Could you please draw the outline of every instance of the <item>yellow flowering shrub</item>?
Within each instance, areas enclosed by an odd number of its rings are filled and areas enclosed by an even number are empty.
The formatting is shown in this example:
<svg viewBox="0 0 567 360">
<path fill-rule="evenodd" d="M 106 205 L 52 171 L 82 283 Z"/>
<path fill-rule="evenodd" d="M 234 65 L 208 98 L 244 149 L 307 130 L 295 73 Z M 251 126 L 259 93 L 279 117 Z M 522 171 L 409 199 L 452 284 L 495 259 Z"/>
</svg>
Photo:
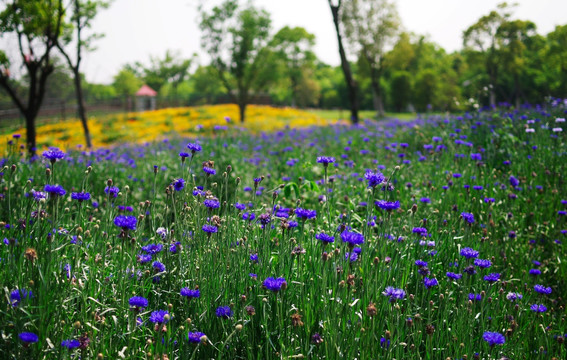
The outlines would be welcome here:
<svg viewBox="0 0 567 360">
<path fill-rule="evenodd" d="M 94 148 L 103 147 L 118 143 L 142 143 L 158 140 L 169 137 L 182 136 L 213 135 L 218 131 L 215 127 L 219 126 L 233 128 L 240 128 L 254 134 L 281 129 L 287 126 L 292 127 L 323 126 L 331 123 L 309 112 L 288 108 L 276 108 L 268 106 L 248 105 L 246 113 L 246 121 L 240 124 L 237 106 L 233 104 L 192 107 L 172 108 L 135 113 L 114 114 L 89 118 L 88 122 Z M 73 148 L 84 143 L 84 136 L 81 123 L 78 119 L 64 122 L 46 124 L 37 126 L 37 144 L 39 149 L 51 146 L 55 146 L 64 149 Z M 7 135 L 11 138 L 13 134 L 21 134 L 24 139 L 26 134 L 24 128 Z M 4 141 L 0 146 L 2 153 L 6 145 Z M 226 118 L 232 119 L 227 122 Z"/>
</svg>

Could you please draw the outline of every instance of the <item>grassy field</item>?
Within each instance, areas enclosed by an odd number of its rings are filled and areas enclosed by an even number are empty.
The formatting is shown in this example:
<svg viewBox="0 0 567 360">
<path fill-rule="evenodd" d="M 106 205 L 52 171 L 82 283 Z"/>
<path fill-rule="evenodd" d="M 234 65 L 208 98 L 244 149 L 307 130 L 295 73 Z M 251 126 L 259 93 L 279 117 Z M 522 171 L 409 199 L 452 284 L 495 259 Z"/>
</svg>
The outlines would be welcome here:
<svg viewBox="0 0 567 360">
<path fill-rule="evenodd" d="M 321 109 L 311 110 L 310 108 L 309 112 L 314 114 L 317 116 L 327 120 L 349 120 L 350 116 L 350 112 L 348 109 L 344 110 L 325 110 Z M 386 118 L 393 119 L 408 120 L 412 120 L 416 118 L 416 113 L 386 113 Z M 362 119 L 376 119 L 376 112 L 374 111 L 363 110 L 359 112 L 359 117 Z"/>
<path fill-rule="evenodd" d="M 567 269 L 565 245 L 567 227 L 566 144 L 565 107 L 540 110 L 481 112 L 448 117 L 434 116 L 416 120 L 365 122 L 355 127 L 343 123 L 306 127 L 273 118 L 267 109 L 261 117 L 278 125 L 266 131 L 232 125 L 214 130 L 219 112 L 211 119 L 196 117 L 195 123 L 210 126 L 212 131 L 183 136 L 165 136 L 154 142 L 128 141 L 90 152 L 75 150 L 43 152 L 34 162 L 19 157 L 22 139 L 14 138 L 0 164 L 0 276 L 3 304 L 0 308 L 0 359 L 269 359 L 567 359 L 565 309 Z"/>
</svg>

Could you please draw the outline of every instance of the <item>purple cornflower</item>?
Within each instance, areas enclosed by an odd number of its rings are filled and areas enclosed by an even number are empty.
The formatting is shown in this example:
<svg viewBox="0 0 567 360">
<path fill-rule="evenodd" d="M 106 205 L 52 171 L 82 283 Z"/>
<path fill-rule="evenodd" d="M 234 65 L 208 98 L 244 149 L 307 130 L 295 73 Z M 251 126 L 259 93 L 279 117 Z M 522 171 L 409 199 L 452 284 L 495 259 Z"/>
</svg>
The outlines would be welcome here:
<svg viewBox="0 0 567 360">
<path fill-rule="evenodd" d="M 54 147 L 50 147 L 49 150 L 43 152 L 42 156 L 47 159 L 52 163 L 56 162 L 58 159 L 62 159 L 65 157 L 65 153 L 58 148 Z"/>
<path fill-rule="evenodd" d="M 185 180 L 182 178 L 178 178 L 173 181 L 171 185 L 174 187 L 175 191 L 180 191 L 184 189 L 185 185 Z"/>
<path fill-rule="evenodd" d="M 529 272 L 530 275 L 535 276 L 542 274 L 540 273 L 542 272 L 538 269 L 530 269 Z"/>
<path fill-rule="evenodd" d="M 427 267 L 428 265 L 428 263 L 422 260 L 417 260 L 415 261 L 415 265 L 416 265 L 420 267 Z"/>
<path fill-rule="evenodd" d="M 438 286 L 438 282 L 436 278 L 432 278 L 424 277 L 424 284 L 427 289 L 428 289 L 434 286 Z"/>
<path fill-rule="evenodd" d="M 155 254 L 161 252 L 163 248 L 163 244 L 149 244 L 142 247 L 141 250 L 151 255 L 151 254 Z"/>
<path fill-rule="evenodd" d="M 462 278 L 462 274 L 455 273 L 451 272 L 447 272 L 446 275 L 448 278 L 452 279 L 457 280 Z"/>
<path fill-rule="evenodd" d="M 317 214 L 316 211 L 317 210 L 312 210 L 300 208 L 296 208 L 295 211 L 296 216 L 304 220 L 311 219 L 315 218 Z"/>
<path fill-rule="evenodd" d="M 287 283 L 284 277 L 277 278 L 269 277 L 265 279 L 263 283 L 263 287 L 273 292 L 277 292 L 281 290 L 283 288 L 284 290 L 287 286 Z"/>
<path fill-rule="evenodd" d="M 469 293 L 468 298 L 471 301 L 480 301 L 482 299 L 482 295 L 480 294 Z"/>
<path fill-rule="evenodd" d="M 216 316 L 220 318 L 229 318 L 233 316 L 233 312 L 229 306 L 221 306 L 216 309 Z"/>
<path fill-rule="evenodd" d="M 316 234 L 315 238 L 318 240 L 319 240 L 325 244 L 326 243 L 330 243 L 334 242 L 334 236 L 329 235 L 324 233 L 318 233 L 320 234 Z"/>
<path fill-rule="evenodd" d="M 148 254 L 149 255 L 144 254 L 140 254 L 138 255 L 137 256 L 137 260 L 140 264 L 144 264 L 150 262 L 152 260 L 152 256 Z"/>
<path fill-rule="evenodd" d="M 189 155 L 187 152 L 180 152 L 179 154 L 180 158 L 181 156 L 182 162 L 186 160 L 184 159 L 190 156 Z"/>
<path fill-rule="evenodd" d="M 215 209 L 220 207 L 220 203 L 218 200 L 214 199 L 206 199 L 208 200 L 204 200 L 203 204 L 208 208 L 211 209 Z"/>
<path fill-rule="evenodd" d="M 385 296 L 389 297 L 389 301 L 392 302 L 406 298 L 405 297 L 405 291 L 402 289 L 397 289 L 393 287 L 389 286 L 381 293 Z"/>
<path fill-rule="evenodd" d="M 461 248 L 460 255 L 466 258 L 476 258 L 479 256 L 479 252 L 471 248 L 467 247 L 466 247 L 462 249 Z"/>
<path fill-rule="evenodd" d="M 470 155 L 471 159 L 472 160 L 477 161 L 481 161 L 482 159 L 482 155 L 479 153 L 473 153 Z"/>
<path fill-rule="evenodd" d="M 384 200 L 377 200 L 379 201 L 375 201 L 375 205 L 379 208 L 386 211 L 391 211 L 400 208 L 400 202 L 398 201 L 391 202 Z"/>
<path fill-rule="evenodd" d="M 118 215 L 114 220 L 114 224 L 124 230 L 136 230 L 137 220 L 138 219 L 134 216 L 128 215 Z"/>
<path fill-rule="evenodd" d="M 114 198 L 116 198 L 118 195 L 119 191 L 120 191 L 118 187 L 107 186 L 106 188 L 105 186 L 104 192 L 110 196 Z"/>
<path fill-rule="evenodd" d="M 163 324 L 168 322 L 170 320 L 170 316 L 168 311 L 166 310 L 156 310 L 158 311 L 153 311 L 150 316 L 150 321 L 153 323 Z"/>
<path fill-rule="evenodd" d="M 47 193 L 40 191 L 36 191 L 32 189 L 30 192 L 33 196 L 34 200 L 38 202 L 43 199 L 46 199 L 47 195 Z"/>
<path fill-rule="evenodd" d="M 146 308 L 148 305 L 148 301 L 146 298 L 138 296 L 134 296 L 129 299 L 129 305 L 137 310 Z"/>
<path fill-rule="evenodd" d="M 180 294 L 182 296 L 189 298 L 199 298 L 200 296 L 200 290 L 196 289 L 195 290 L 185 287 L 181 289 Z"/>
<path fill-rule="evenodd" d="M 515 187 L 519 185 L 519 180 L 515 177 L 512 175 L 509 177 L 509 181 L 511 185 L 511 186 Z"/>
<path fill-rule="evenodd" d="M 472 224 L 475 222 L 475 219 L 473 214 L 471 213 L 462 212 L 461 215 L 461 216 L 467 223 Z"/>
<path fill-rule="evenodd" d="M 205 337 L 206 340 L 206 336 L 204 333 L 200 332 L 188 332 L 188 341 L 192 343 L 200 343 L 202 338 Z"/>
<path fill-rule="evenodd" d="M 34 334 L 36 333 L 28 332 L 23 332 L 19 334 L 19 339 L 23 342 L 27 344 L 34 343 L 38 342 L 38 335 Z"/>
<path fill-rule="evenodd" d="M 208 175 L 216 175 L 216 170 L 212 168 L 204 166 L 203 169 L 204 172 Z"/>
<path fill-rule="evenodd" d="M 64 340 L 61 342 L 61 346 L 66 348 L 70 350 L 77 348 L 81 345 L 80 344 L 79 340 L 73 339 L 67 339 L 69 340 Z"/>
<path fill-rule="evenodd" d="M 385 176 L 380 172 L 378 171 L 374 172 L 370 170 L 367 170 L 364 176 L 365 178 L 368 182 L 368 188 L 373 188 L 385 181 Z"/>
<path fill-rule="evenodd" d="M 166 269 L 165 265 L 162 263 L 158 261 L 154 261 L 152 264 L 153 269 L 154 268 L 156 272 L 164 272 Z"/>
<path fill-rule="evenodd" d="M 509 292 L 506 296 L 507 299 L 511 301 L 515 301 L 519 300 L 523 298 L 523 295 L 519 293 L 515 293 Z"/>
<path fill-rule="evenodd" d="M 499 280 L 501 275 L 498 273 L 491 273 L 489 274 L 484 276 L 484 280 L 490 282 L 495 282 Z"/>
<path fill-rule="evenodd" d="M 414 227 L 412 230 L 412 232 L 417 234 L 423 237 L 426 236 L 427 236 L 427 229 L 422 227 Z"/>
<path fill-rule="evenodd" d="M 545 286 L 537 284 L 537 285 L 534 286 L 534 290 L 539 293 L 542 294 L 547 295 L 551 294 L 552 290 L 551 287 L 547 287 L 547 289 Z"/>
<path fill-rule="evenodd" d="M 541 304 L 534 304 L 530 306 L 530 310 L 537 313 L 542 313 L 547 311 L 547 307 Z"/>
<path fill-rule="evenodd" d="M 349 247 L 353 247 L 356 245 L 360 245 L 364 243 L 364 236 L 361 234 L 353 232 L 348 232 L 350 231 L 344 230 L 340 235 L 343 242 L 348 243 Z"/>
<path fill-rule="evenodd" d="M 501 345 L 505 343 L 505 336 L 497 332 L 484 332 L 483 336 L 483 340 L 485 341 L 492 347 L 496 345 Z"/>
<path fill-rule="evenodd" d="M 34 297 L 32 292 L 31 290 L 21 289 L 14 289 L 10 294 L 11 305 L 15 307 L 19 305 L 23 298 L 24 299 L 30 299 Z"/>
<path fill-rule="evenodd" d="M 186 146 L 190 151 L 191 149 L 192 154 L 196 154 L 194 153 L 199 152 L 203 149 L 202 148 L 199 144 L 195 143 L 190 143 Z"/>
<path fill-rule="evenodd" d="M 244 204 L 239 203 L 235 203 L 234 206 L 236 209 L 241 210 L 241 211 L 246 209 L 246 205 Z"/>
<path fill-rule="evenodd" d="M 329 165 L 327 164 L 333 163 L 336 161 L 334 157 L 320 156 L 321 157 L 317 157 L 317 163 L 321 163 L 326 167 Z"/>
<path fill-rule="evenodd" d="M 218 230 L 218 228 L 216 226 L 208 224 L 204 224 L 206 225 L 203 225 L 202 230 L 207 233 L 210 234 L 216 233 Z"/>
<path fill-rule="evenodd" d="M 475 259 L 474 261 L 474 265 L 480 268 L 488 268 L 491 266 L 491 262 L 490 260 L 480 259 Z"/>
<path fill-rule="evenodd" d="M 60 185 L 51 185 L 47 184 L 44 188 L 44 191 L 52 195 L 59 196 L 64 196 L 66 193 L 65 189 Z"/>
</svg>

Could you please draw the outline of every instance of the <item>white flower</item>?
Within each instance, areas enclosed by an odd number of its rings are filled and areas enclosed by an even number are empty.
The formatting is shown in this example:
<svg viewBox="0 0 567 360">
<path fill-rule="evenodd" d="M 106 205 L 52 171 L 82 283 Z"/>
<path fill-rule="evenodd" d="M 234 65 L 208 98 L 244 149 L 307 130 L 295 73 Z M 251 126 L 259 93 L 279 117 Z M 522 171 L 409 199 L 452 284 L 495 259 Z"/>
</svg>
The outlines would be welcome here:
<svg viewBox="0 0 567 360">
<path fill-rule="evenodd" d="M 168 233 L 167 229 L 166 229 L 163 227 L 159 227 L 156 231 L 156 233 L 163 239 L 161 240 L 165 239 Z"/>
<path fill-rule="evenodd" d="M 527 133 L 534 133 L 535 131 L 535 129 L 531 128 L 526 128 L 525 131 Z"/>
</svg>

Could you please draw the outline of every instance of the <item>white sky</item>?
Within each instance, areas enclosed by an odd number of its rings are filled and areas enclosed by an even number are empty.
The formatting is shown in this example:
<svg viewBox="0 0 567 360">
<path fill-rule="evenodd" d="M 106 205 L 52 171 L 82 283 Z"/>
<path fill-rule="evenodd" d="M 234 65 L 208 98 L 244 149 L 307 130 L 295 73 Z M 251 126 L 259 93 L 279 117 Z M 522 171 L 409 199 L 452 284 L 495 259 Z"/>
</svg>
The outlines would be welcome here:
<svg viewBox="0 0 567 360">
<path fill-rule="evenodd" d="M 98 83 L 109 83 L 123 64 L 139 61 L 148 64 L 150 55 L 163 57 L 168 49 L 178 51 L 185 57 L 197 52 L 200 64 L 206 64 L 209 59 L 200 47 L 200 32 L 198 26 L 197 0 L 114 0 L 110 8 L 99 13 L 93 25 L 93 31 L 105 33 L 105 38 L 97 41 L 95 51 L 84 56 L 82 71 L 86 73 L 88 81 Z M 462 32 L 481 17 L 493 10 L 500 1 L 491 0 L 397 0 L 398 9 L 405 29 L 420 34 L 428 35 L 430 39 L 443 47 L 449 52 L 460 49 L 462 45 Z M 273 32 L 286 25 L 303 27 L 316 36 L 315 52 L 322 61 L 335 65 L 339 64 L 337 41 L 327 0 L 255 0 L 254 4 L 267 10 L 271 15 Z M 518 6 L 513 14 L 515 18 L 531 20 L 536 23 L 539 34 L 546 34 L 553 30 L 555 26 L 567 24 L 567 0 L 516 0 Z M 220 0 L 202 0 L 208 5 L 219 4 Z"/>
</svg>

